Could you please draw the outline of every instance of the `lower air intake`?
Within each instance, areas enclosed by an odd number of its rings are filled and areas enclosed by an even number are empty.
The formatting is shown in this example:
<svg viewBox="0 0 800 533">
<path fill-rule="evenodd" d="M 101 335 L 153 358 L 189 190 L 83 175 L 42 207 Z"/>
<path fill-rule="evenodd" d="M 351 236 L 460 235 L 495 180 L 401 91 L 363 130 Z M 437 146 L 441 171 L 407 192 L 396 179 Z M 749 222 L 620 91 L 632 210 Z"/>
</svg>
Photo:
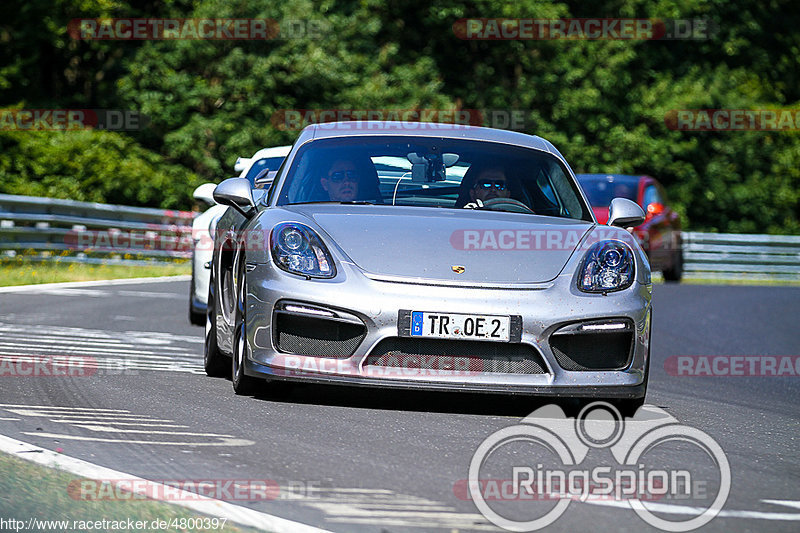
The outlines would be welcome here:
<svg viewBox="0 0 800 533">
<path fill-rule="evenodd" d="M 629 331 L 614 332 L 571 334 L 555 334 L 551 336 L 550 345 L 554 355 L 559 365 L 566 370 L 573 371 L 604 371 L 623 370 L 629 366 L 632 352 L 633 332 Z"/>
<path fill-rule="evenodd" d="M 465 341 L 396 337 L 383 340 L 375 347 L 365 361 L 365 366 L 443 371 L 453 371 L 473 373 L 540 374 L 546 373 L 546 367 L 539 353 L 529 345 L 517 343 L 501 343 L 477 341 Z"/>
<path fill-rule="evenodd" d="M 273 322 L 275 329 L 276 344 L 279 351 L 292 354 L 317 357 L 340 358 L 345 358 L 352 355 L 365 336 L 366 332 L 365 326 L 312 317 L 294 315 L 285 313 L 276 313 Z"/>
</svg>

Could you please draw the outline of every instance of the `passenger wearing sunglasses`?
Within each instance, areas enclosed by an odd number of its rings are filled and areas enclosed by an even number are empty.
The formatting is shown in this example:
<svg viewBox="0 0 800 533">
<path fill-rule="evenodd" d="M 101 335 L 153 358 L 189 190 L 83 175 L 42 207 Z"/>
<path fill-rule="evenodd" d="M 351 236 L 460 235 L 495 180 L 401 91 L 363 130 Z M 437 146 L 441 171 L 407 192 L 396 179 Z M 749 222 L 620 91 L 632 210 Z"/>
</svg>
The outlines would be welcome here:
<svg viewBox="0 0 800 533">
<path fill-rule="evenodd" d="M 469 192 L 472 203 L 479 199 L 482 203 L 495 198 L 509 198 L 510 194 L 509 185 L 504 172 L 500 167 L 490 167 L 483 170 L 474 181 Z"/>
<path fill-rule="evenodd" d="M 328 194 L 331 201 L 354 201 L 358 197 L 359 189 L 359 174 L 355 166 L 351 161 L 343 160 L 337 160 L 331 167 L 327 174 L 321 178 L 320 182 L 323 188 Z"/>
</svg>

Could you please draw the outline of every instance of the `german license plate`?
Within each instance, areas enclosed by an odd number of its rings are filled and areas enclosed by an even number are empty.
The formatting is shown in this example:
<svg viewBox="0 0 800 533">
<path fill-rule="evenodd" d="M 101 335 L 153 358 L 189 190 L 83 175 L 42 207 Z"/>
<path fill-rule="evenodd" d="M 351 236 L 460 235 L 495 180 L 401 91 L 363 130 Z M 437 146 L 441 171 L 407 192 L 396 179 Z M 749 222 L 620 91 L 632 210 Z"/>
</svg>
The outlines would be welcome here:
<svg viewBox="0 0 800 533">
<path fill-rule="evenodd" d="M 454 339 L 468 339 L 506 342 L 510 341 L 510 316 L 447 313 L 413 311 L 411 315 L 411 336 Z"/>
</svg>

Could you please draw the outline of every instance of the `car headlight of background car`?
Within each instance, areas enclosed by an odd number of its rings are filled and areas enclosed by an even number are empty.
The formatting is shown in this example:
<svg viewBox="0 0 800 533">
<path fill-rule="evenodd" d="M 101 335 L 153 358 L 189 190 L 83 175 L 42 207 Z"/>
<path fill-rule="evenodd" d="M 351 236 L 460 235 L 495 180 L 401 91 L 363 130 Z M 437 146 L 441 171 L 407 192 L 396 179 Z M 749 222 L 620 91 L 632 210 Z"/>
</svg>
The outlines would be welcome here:
<svg viewBox="0 0 800 533">
<path fill-rule="evenodd" d="M 630 287 L 634 280 L 635 268 L 634 256 L 629 246 L 619 241 L 605 240 L 594 244 L 587 252 L 581 265 L 578 281 L 578 287 L 582 292 L 598 293 L 622 290 Z"/>
<path fill-rule="evenodd" d="M 333 260 L 329 252 L 316 233 L 310 227 L 297 223 L 282 223 L 273 228 L 270 239 L 272 257 L 278 267 L 290 273 L 319 278 L 331 278 L 335 276 L 336 272 Z"/>
</svg>

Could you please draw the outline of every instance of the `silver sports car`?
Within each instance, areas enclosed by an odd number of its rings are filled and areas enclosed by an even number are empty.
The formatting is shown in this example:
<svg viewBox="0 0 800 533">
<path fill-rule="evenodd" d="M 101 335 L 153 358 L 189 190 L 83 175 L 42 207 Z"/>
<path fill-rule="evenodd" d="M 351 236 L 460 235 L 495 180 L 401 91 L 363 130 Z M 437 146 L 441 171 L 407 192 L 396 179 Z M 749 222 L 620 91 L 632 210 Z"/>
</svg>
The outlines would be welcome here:
<svg viewBox="0 0 800 533">
<path fill-rule="evenodd" d="M 642 223 L 644 212 L 630 200 L 614 199 L 607 226 L 599 225 L 567 162 L 550 142 L 535 136 L 486 128 L 430 123 L 355 122 L 313 125 L 303 129 L 267 194 L 254 200 L 248 180 L 233 178 L 218 185 L 213 197 L 231 207 L 219 221 L 212 263 L 206 331 L 205 366 L 209 376 L 231 373 L 235 392 L 250 393 L 256 385 L 268 387 L 297 380 L 371 386 L 489 392 L 613 400 L 628 411 L 644 402 L 648 376 L 652 285 L 647 257 L 627 229 Z"/>
</svg>

